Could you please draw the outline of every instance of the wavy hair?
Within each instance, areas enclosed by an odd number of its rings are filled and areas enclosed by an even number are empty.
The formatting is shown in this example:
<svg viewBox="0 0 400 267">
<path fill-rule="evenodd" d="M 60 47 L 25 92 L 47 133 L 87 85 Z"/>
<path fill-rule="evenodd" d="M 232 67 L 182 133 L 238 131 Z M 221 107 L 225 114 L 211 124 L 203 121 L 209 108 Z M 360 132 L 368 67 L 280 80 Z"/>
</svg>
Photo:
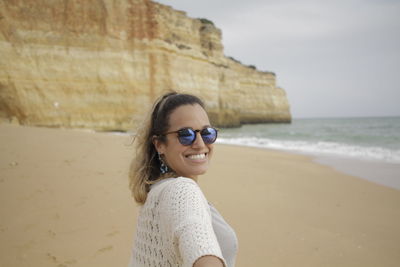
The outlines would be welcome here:
<svg viewBox="0 0 400 267">
<path fill-rule="evenodd" d="M 157 156 L 157 151 L 153 143 L 153 139 L 156 137 L 162 142 L 166 142 L 166 138 L 162 134 L 168 131 L 169 127 L 169 118 L 172 112 L 177 108 L 183 105 L 191 105 L 198 104 L 204 108 L 204 104 L 202 100 L 194 95 L 186 94 L 180 94 L 173 91 L 165 94 L 158 98 L 153 105 L 144 122 L 134 137 L 134 143 L 136 143 L 136 154 L 132 161 L 129 176 L 129 186 L 136 202 L 142 205 L 146 201 L 147 195 L 150 190 L 150 185 L 166 177 L 174 176 L 174 173 L 161 174 L 160 169 L 160 162 Z"/>
</svg>

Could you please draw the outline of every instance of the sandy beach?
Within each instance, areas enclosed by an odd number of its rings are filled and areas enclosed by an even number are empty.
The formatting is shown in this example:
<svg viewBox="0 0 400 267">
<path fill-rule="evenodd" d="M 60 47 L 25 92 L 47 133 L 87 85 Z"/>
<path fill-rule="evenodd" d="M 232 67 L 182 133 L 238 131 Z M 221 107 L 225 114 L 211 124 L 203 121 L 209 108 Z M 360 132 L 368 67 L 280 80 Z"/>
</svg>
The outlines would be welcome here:
<svg viewBox="0 0 400 267">
<path fill-rule="evenodd" d="M 400 266 L 400 190 L 380 185 L 342 173 L 330 167 L 316 163 L 311 157 L 269 150 L 217 144 L 212 165 L 208 173 L 200 178 L 200 185 L 208 199 L 215 205 L 237 232 L 240 244 L 236 267 L 274 266 Z M 127 174 L 132 154 L 129 136 L 85 131 L 27 127 L 0 124 L 0 266 L 42 267 L 51 266 L 65 267 L 110 266 L 127 266 L 129 259 L 138 208 L 129 194 Z"/>
</svg>

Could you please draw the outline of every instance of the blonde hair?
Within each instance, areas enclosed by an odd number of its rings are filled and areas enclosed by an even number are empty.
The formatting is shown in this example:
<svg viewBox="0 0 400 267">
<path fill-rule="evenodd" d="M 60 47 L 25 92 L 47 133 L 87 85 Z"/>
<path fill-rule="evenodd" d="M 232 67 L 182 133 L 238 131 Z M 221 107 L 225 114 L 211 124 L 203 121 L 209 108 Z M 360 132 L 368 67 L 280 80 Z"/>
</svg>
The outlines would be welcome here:
<svg viewBox="0 0 400 267">
<path fill-rule="evenodd" d="M 176 176 L 173 172 L 162 175 L 160 169 L 160 162 L 157 155 L 157 151 L 153 143 L 154 138 L 158 138 L 161 142 L 166 142 L 165 136 L 162 135 L 169 130 L 169 116 L 177 107 L 184 105 L 191 105 L 198 104 L 204 108 L 203 102 L 197 96 L 186 94 L 179 94 L 176 92 L 170 92 L 163 95 L 156 100 L 141 127 L 134 137 L 134 143 L 136 143 L 135 151 L 136 153 L 132 161 L 129 176 L 129 186 L 135 201 L 139 204 L 144 204 L 146 200 L 148 192 L 150 191 L 150 185 L 166 177 Z"/>
</svg>

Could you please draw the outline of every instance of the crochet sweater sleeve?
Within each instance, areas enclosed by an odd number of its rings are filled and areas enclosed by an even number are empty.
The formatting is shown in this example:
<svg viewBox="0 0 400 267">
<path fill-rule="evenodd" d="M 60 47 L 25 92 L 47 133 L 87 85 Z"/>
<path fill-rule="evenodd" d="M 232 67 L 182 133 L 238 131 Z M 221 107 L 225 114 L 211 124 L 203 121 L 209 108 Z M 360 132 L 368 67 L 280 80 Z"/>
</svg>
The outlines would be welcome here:
<svg viewBox="0 0 400 267">
<path fill-rule="evenodd" d="M 192 267 L 196 260 L 201 257 L 207 255 L 213 255 L 219 258 L 226 264 L 224 260 L 216 237 L 212 225 L 210 209 L 207 201 L 197 184 L 192 179 L 180 178 L 167 185 L 163 192 L 162 199 L 161 216 L 165 223 L 167 235 L 169 235 L 174 244 L 178 244 L 176 253 L 181 257 L 184 267 Z"/>
</svg>

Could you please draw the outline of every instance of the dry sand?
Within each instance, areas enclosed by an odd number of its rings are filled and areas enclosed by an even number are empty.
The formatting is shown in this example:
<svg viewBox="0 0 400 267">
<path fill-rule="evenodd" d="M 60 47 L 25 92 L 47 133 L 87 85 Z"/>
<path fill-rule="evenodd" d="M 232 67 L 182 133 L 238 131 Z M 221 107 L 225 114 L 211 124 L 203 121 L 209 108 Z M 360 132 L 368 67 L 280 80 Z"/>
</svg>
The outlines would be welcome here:
<svg viewBox="0 0 400 267">
<path fill-rule="evenodd" d="M 200 184 L 209 200 L 213 203 L 236 230 L 239 240 L 239 252 L 236 267 L 274 266 L 400 266 L 400 191 L 339 173 L 331 168 L 317 164 L 310 157 L 266 150 L 220 145 L 216 145 L 212 166 L 208 174 L 200 178 Z M 126 266 L 129 259 L 137 211 L 127 186 L 127 175 L 132 149 L 126 136 L 68 130 L 25 127 L 2 124 L 0 130 L 0 266 L 27 266 L 32 267 L 61 266 Z"/>
</svg>

